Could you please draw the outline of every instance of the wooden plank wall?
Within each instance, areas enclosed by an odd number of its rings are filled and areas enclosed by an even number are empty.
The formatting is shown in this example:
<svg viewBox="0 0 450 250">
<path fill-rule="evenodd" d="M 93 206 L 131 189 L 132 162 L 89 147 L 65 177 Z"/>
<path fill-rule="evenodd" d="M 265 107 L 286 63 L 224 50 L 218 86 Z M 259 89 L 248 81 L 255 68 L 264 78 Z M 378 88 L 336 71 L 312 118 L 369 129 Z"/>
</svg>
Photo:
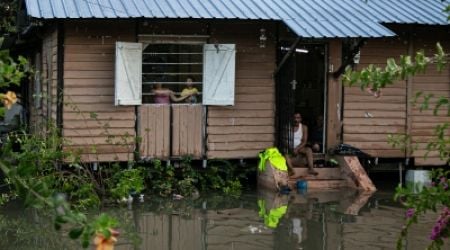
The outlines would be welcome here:
<svg viewBox="0 0 450 250">
<path fill-rule="evenodd" d="M 175 157 L 190 156 L 198 159 L 203 156 L 203 131 L 204 127 L 203 124 L 205 120 L 203 116 L 203 105 L 193 104 L 176 104 L 172 106 L 172 156 Z"/>
<path fill-rule="evenodd" d="M 134 22 L 113 20 L 107 21 L 90 21 L 69 21 L 65 23 L 64 58 L 64 97 L 63 120 L 63 134 L 69 141 L 65 148 L 82 152 L 82 158 L 87 161 L 124 161 L 131 160 L 134 148 L 135 126 L 135 112 L 133 106 L 114 107 L 114 58 L 116 41 L 135 41 Z"/>
<path fill-rule="evenodd" d="M 407 95 L 406 81 L 398 81 L 393 85 L 389 86 L 381 92 L 381 97 L 377 98 L 365 91 L 361 91 L 359 86 L 351 87 L 345 86 L 344 91 L 343 136 L 343 142 L 361 149 L 375 157 L 405 157 L 405 150 L 395 149 L 387 142 L 388 135 L 393 134 L 404 134 L 406 130 L 406 93 Z M 384 38 L 382 39 L 371 39 L 361 48 L 361 59 L 357 69 L 361 69 L 372 64 L 384 68 L 387 58 L 392 57 L 397 58 L 408 53 L 406 43 L 403 39 L 393 38 Z"/>
<path fill-rule="evenodd" d="M 450 98 L 450 68 L 448 65 L 443 71 L 438 72 L 435 66 L 430 66 L 424 74 L 419 74 L 411 79 L 411 86 L 412 90 L 410 100 L 418 91 L 422 91 L 424 95 L 431 94 L 435 95 L 430 100 L 430 110 L 420 111 L 420 104 L 424 99 L 419 99 L 417 105 L 411 107 L 409 115 L 410 120 L 408 126 L 412 137 L 413 145 L 418 147 L 413 153 L 416 165 L 441 165 L 446 162 L 440 160 L 437 152 L 429 152 L 428 157 L 424 158 L 426 152 L 426 146 L 428 142 L 435 141 L 434 130 L 436 126 L 445 122 L 450 122 L 450 118 L 445 107 L 441 109 L 437 116 L 433 115 L 432 109 L 440 96 Z M 413 43 L 413 51 L 424 50 L 427 56 L 431 56 L 436 53 L 435 44 L 439 41 L 447 53 L 450 49 L 450 33 L 444 31 L 441 29 L 428 27 L 426 28 L 416 28 Z M 446 135 L 450 137 L 450 129 L 447 129 Z M 433 36 L 428 35 L 433 33 Z"/>
<path fill-rule="evenodd" d="M 256 158 L 258 152 L 274 144 L 275 96 L 274 80 L 271 75 L 276 67 L 275 48 L 275 23 L 258 24 L 249 22 L 237 23 L 228 22 L 227 24 L 219 23 L 211 25 L 213 33 L 211 40 L 220 43 L 235 43 L 237 51 L 236 56 L 236 74 L 235 105 L 227 107 L 216 107 L 212 106 L 208 107 L 207 124 L 207 158 Z M 265 28 L 268 39 L 265 48 L 259 48 L 260 28 Z"/>
<path fill-rule="evenodd" d="M 58 34 L 57 30 L 53 29 L 45 32 L 42 47 L 41 66 L 42 64 L 41 77 L 41 108 L 35 108 L 34 105 L 30 105 L 30 124 L 36 131 L 34 132 L 42 132 L 42 126 L 46 126 L 47 122 L 50 118 L 54 122 L 56 121 L 57 93 L 57 38 Z M 29 102 L 34 104 L 34 97 L 31 97 Z M 31 90 L 32 95 L 36 94 L 32 88 Z"/>
<path fill-rule="evenodd" d="M 140 156 L 143 158 L 152 158 L 165 159 L 170 157 L 170 109 L 170 105 L 158 104 L 151 104 L 149 105 L 143 105 L 139 107 L 139 119 L 138 134 L 141 138 L 140 147 Z"/>
</svg>

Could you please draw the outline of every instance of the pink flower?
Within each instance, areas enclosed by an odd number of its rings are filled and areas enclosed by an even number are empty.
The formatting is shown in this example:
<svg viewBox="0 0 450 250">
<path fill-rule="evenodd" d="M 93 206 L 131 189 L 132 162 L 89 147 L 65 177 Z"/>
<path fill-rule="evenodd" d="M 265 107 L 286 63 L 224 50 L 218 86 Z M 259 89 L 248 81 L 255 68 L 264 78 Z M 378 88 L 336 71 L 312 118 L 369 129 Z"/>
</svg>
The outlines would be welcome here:
<svg viewBox="0 0 450 250">
<path fill-rule="evenodd" d="M 407 218 L 412 218 L 410 217 L 414 216 L 415 210 L 413 208 L 409 208 L 406 212 L 406 214 L 405 214 Z"/>
</svg>

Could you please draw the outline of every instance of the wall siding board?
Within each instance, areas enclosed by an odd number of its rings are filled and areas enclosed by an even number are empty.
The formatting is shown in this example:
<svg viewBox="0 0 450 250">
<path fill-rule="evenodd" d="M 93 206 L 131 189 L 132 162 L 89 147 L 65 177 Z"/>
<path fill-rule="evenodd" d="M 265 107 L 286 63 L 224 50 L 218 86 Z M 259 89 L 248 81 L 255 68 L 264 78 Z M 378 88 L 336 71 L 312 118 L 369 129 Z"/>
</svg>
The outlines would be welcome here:
<svg viewBox="0 0 450 250">
<path fill-rule="evenodd" d="M 134 151 L 135 123 L 134 107 L 115 107 L 113 98 L 114 92 L 114 57 L 116 41 L 134 41 L 134 26 L 132 22 L 114 20 L 94 22 L 79 20 L 65 22 L 64 67 L 64 100 L 65 104 L 63 110 L 63 135 L 70 141 L 72 140 L 76 147 L 82 149 L 82 159 L 93 161 L 126 161 L 132 159 L 132 153 Z M 108 143 L 104 140 L 106 135 L 110 136 L 116 143 Z M 118 143 L 122 138 L 126 138 L 127 143 Z M 88 149 L 97 148 L 95 155 Z M 68 149 L 75 146 L 66 145 Z M 114 22 L 114 28 L 110 25 Z"/>
<path fill-rule="evenodd" d="M 450 117 L 444 108 L 434 116 L 432 110 L 437 101 L 437 97 L 443 96 L 449 98 L 450 96 L 450 68 L 448 65 L 439 73 L 434 66 L 428 67 L 426 72 L 422 74 L 418 74 L 412 78 L 412 95 L 419 91 L 423 91 L 423 95 L 432 94 L 435 96 L 429 100 L 430 110 L 420 111 L 420 104 L 423 100 L 419 99 L 419 104 L 412 107 L 412 112 L 410 115 L 410 121 L 412 140 L 419 148 L 413 152 L 416 165 L 442 165 L 446 162 L 440 159 L 437 151 L 432 151 L 427 153 L 426 148 L 427 142 L 435 140 L 434 131 L 437 125 L 450 122 Z M 412 45 L 414 50 L 425 49 L 425 55 L 432 56 L 435 52 L 435 44 L 438 40 L 444 48 L 450 47 L 450 34 L 442 32 L 435 32 L 433 36 L 426 35 L 426 30 L 420 27 L 417 32 L 422 35 L 419 39 L 415 39 Z M 447 137 L 450 133 L 450 129 L 447 130 Z"/>
<path fill-rule="evenodd" d="M 274 126 L 275 108 L 275 84 L 272 74 L 276 67 L 275 44 L 271 41 L 267 41 L 266 48 L 258 48 L 254 42 L 254 36 L 258 37 L 259 26 L 251 23 L 226 25 L 222 23 L 212 27 L 218 30 L 214 36 L 224 44 L 226 40 L 236 44 L 237 51 L 236 56 L 236 102 L 234 106 L 228 107 L 208 107 L 207 128 L 207 157 L 212 158 L 256 158 L 258 152 L 274 144 L 275 130 Z M 267 32 L 274 32 L 276 27 L 268 25 L 266 28 Z M 237 31 L 242 33 L 238 36 L 233 35 L 226 31 Z"/>
<path fill-rule="evenodd" d="M 419 142 L 419 149 L 411 155 L 416 158 L 415 165 L 440 165 L 445 163 L 438 158 L 437 152 L 430 152 L 427 159 L 423 158 L 426 141 L 432 139 L 433 131 L 437 125 L 450 121 L 448 114 L 445 110 L 440 110 L 436 117 L 431 110 L 420 110 L 420 104 L 423 100 L 418 99 L 418 104 L 414 105 L 408 103 L 413 97 L 417 91 L 422 91 L 424 95 L 429 94 L 435 95 L 429 101 L 431 107 L 436 104 L 439 96 L 450 97 L 450 71 L 448 67 L 441 72 L 437 72 L 433 67 L 428 67 L 427 71 L 410 78 L 406 81 L 399 81 L 382 90 L 381 97 L 375 98 L 358 87 L 345 87 L 343 132 L 343 138 L 344 142 L 360 148 L 376 157 L 405 157 L 406 153 L 387 144 L 387 135 L 392 134 L 410 133 L 413 143 Z M 450 38 L 448 33 L 437 30 L 435 35 L 430 38 L 427 28 L 414 27 L 415 36 L 411 39 L 406 37 L 394 38 L 372 39 L 361 49 L 361 62 L 358 66 L 358 70 L 371 64 L 384 68 L 387 57 L 397 58 L 401 55 L 405 55 L 424 48 L 427 55 L 434 54 L 435 43 L 439 40 L 444 47 L 450 46 Z"/>
</svg>

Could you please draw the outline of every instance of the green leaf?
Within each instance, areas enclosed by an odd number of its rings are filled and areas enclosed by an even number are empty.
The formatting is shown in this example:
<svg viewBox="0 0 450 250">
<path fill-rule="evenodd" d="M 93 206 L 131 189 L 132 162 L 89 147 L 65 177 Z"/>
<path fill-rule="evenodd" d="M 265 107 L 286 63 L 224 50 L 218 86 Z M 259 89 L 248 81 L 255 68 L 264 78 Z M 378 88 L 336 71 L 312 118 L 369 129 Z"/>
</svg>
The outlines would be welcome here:
<svg viewBox="0 0 450 250">
<path fill-rule="evenodd" d="M 71 230 L 70 230 L 69 234 L 68 234 L 71 239 L 75 239 L 79 238 L 82 233 L 83 233 L 84 229 L 82 228 L 75 228 Z"/>
</svg>

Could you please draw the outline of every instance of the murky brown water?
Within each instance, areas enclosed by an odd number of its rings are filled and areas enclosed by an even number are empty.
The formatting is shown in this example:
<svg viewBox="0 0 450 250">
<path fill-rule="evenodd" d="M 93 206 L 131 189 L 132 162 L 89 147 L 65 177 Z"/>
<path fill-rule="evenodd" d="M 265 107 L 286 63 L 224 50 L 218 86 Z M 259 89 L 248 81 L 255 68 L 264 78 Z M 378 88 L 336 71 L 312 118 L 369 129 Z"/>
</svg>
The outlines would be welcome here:
<svg viewBox="0 0 450 250">
<path fill-rule="evenodd" d="M 395 249 L 395 241 L 402 226 L 405 210 L 392 201 L 392 193 L 378 192 L 372 195 L 362 194 L 352 190 L 310 192 L 303 194 L 294 191 L 289 195 L 278 195 L 268 192 L 249 192 L 238 198 L 224 197 L 220 195 L 213 195 L 195 200 L 168 200 L 146 197 L 146 202 L 133 204 L 133 208 L 111 208 L 108 212 L 114 214 L 121 222 L 121 234 L 116 249 L 187 250 L 227 250 L 304 249 L 308 250 L 323 249 Z M 50 219 L 29 210 L 25 211 L 16 207 L 10 206 L 3 209 L 0 215 L 0 249 L 82 249 L 78 245 L 53 230 L 53 226 Z M 407 241 L 407 249 L 424 249 L 428 243 L 429 232 L 436 216 L 430 215 L 424 218 L 425 223 L 415 227 L 411 232 Z"/>
</svg>

